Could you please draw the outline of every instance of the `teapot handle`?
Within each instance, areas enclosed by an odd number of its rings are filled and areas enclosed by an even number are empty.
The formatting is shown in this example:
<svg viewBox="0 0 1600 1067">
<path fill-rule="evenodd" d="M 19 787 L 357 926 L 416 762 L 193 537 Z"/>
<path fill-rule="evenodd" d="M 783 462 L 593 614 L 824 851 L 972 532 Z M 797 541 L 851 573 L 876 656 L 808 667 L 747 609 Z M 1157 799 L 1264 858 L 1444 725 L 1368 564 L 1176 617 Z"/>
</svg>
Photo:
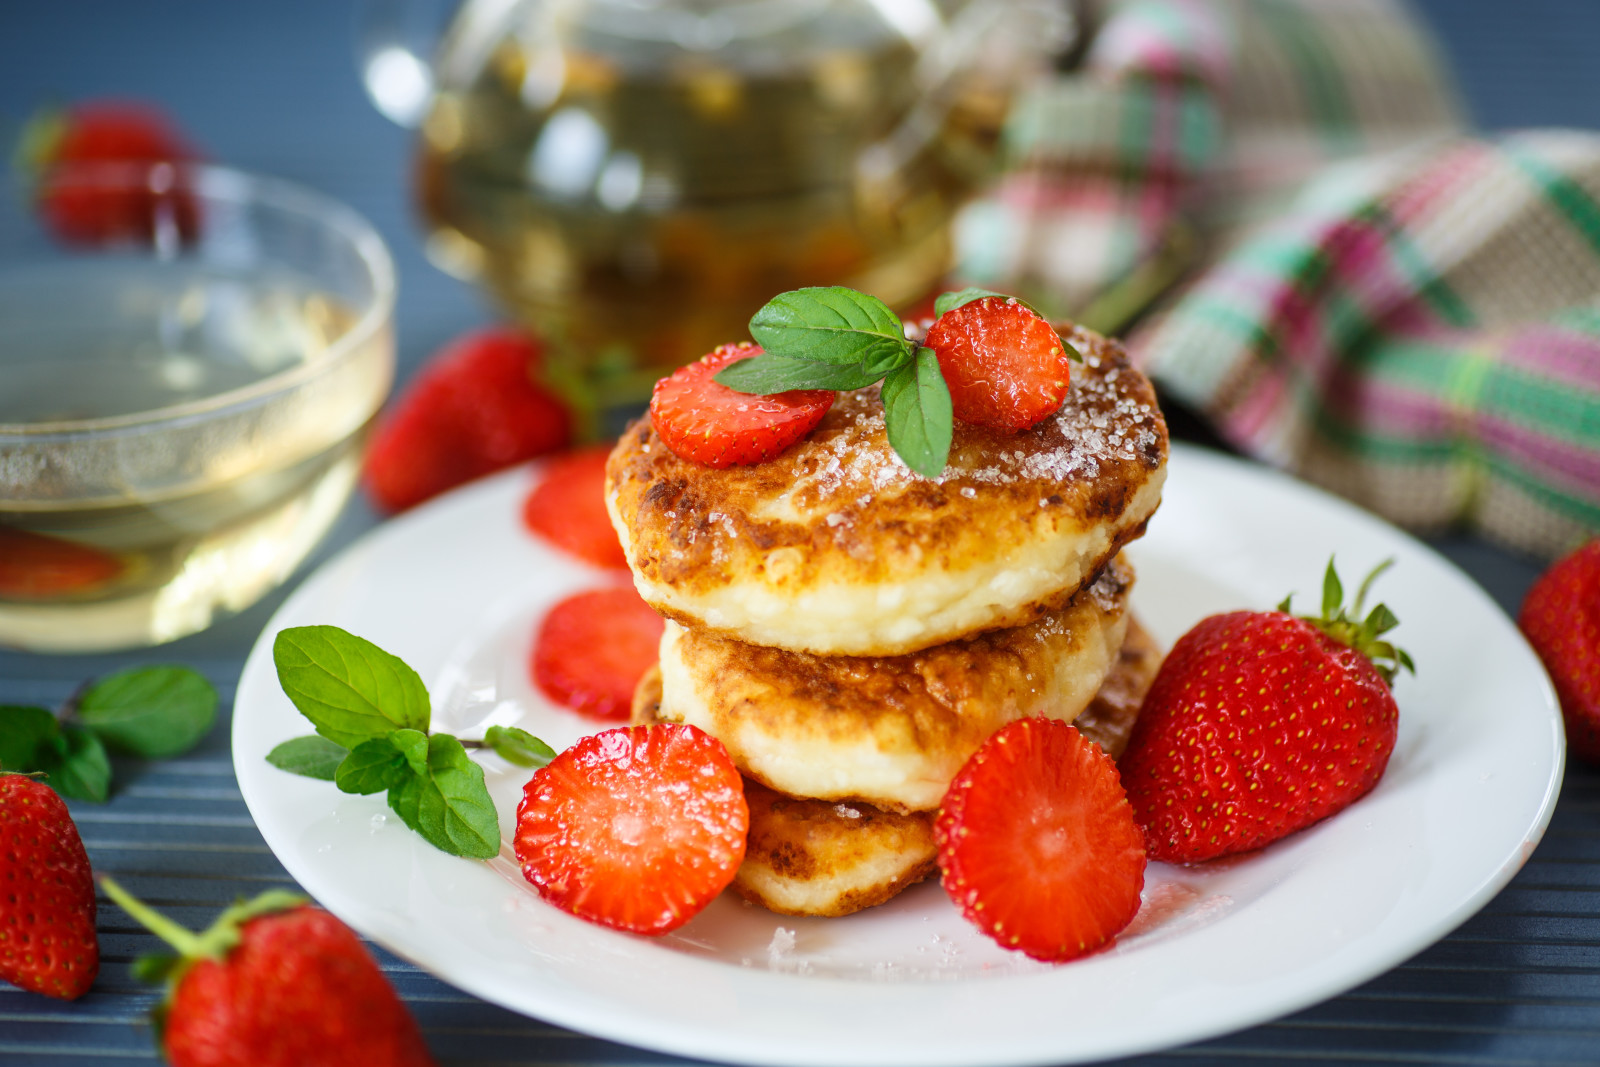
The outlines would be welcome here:
<svg viewBox="0 0 1600 1067">
<path fill-rule="evenodd" d="M 358 0 L 356 7 L 356 62 L 364 87 L 377 110 L 398 125 L 414 129 L 429 109 L 434 89 L 434 75 L 431 60 L 445 24 L 456 5 L 456 0 Z"/>
</svg>

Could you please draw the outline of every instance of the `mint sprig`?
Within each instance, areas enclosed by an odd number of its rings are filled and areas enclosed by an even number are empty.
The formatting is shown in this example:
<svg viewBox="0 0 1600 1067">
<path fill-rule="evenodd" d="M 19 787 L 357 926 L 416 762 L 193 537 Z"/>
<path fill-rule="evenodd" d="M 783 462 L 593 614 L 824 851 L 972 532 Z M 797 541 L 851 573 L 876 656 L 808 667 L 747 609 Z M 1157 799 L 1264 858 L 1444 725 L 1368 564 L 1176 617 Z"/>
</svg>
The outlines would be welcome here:
<svg viewBox="0 0 1600 1067">
<path fill-rule="evenodd" d="M 274 659 L 283 691 L 318 732 L 279 744 L 265 757 L 273 766 L 298 775 L 332 782 L 343 792 L 359 795 L 386 793 L 387 804 L 405 824 L 437 848 L 456 856 L 491 858 L 500 851 L 500 825 L 480 767 L 468 756 L 467 747 L 489 748 L 508 761 L 521 766 L 544 766 L 556 752 L 528 732 L 514 727 L 491 726 L 483 741 L 463 741 L 447 733 L 429 733 L 431 710 L 428 691 L 415 671 L 401 660 L 368 641 L 332 626 L 286 628 L 274 639 Z"/>
<path fill-rule="evenodd" d="M 798 389 L 853 390 L 884 380 L 885 421 L 890 444 L 908 467 L 927 478 L 939 477 L 947 462 L 953 427 L 949 394 L 932 352 L 920 359 L 918 346 L 907 338 L 902 320 L 879 299 L 852 289 L 837 286 L 806 288 L 780 294 L 764 306 L 750 321 L 751 336 L 763 347 L 763 354 L 725 367 L 714 380 L 741 393 L 769 394 Z"/>
<path fill-rule="evenodd" d="M 0 770 L 44 773 L 46 782 L 64 797 L 103 803 L 109 796 L 113 774 L 107 749 L 147 759 L 167 759 L 192 749 L 214 726 L 218 701 L 216 691 L 204 677 L 185 667 L 159 666 L 127 669 L 87 685 L 58 711 L 32 706 L 0 706 Z"/>
<path fill-rule="evenodd" d="M 953 434 L 953 414 L 949 391 L 934 353 L 910 339 L 900 318 L 879 299 L 847 287 L 810 287 L 783 293 L 769 301 L 750 321 L 751 336 L 763 347 L 763 354 L 728 365 L 713 380 L 738 392 L 767 395 L 795 390 L 854 390 L 882 381 L 887 435 L 892 448 L 908 467 L 927 478 L 940 477 L 947 463 Z M 988 290 L 971 287 L 941 294 L 934 303 L 937 317 L 985 297 L 1016 298 Z M 1082 359 L 1064 339 L 1061 344 L 1074 359 Z"/>
</svg>

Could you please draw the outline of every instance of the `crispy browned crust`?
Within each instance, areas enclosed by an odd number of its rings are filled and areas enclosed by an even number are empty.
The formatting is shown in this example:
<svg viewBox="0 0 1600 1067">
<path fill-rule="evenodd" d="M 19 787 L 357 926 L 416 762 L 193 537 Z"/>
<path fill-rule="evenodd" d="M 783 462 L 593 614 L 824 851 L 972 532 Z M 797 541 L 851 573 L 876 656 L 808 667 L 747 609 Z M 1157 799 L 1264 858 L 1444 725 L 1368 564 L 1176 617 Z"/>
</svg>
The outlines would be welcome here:
<svg viewBox="0 0 1600 1067">
<path fill-rule="evenodd" d="M 751 817 L 746 856 L 733 886 L 742 896 L 782 914 L 838 916 L 883 903 L 936 871 L 936 852 L 932 831 L 935 812 L 895 813 L 864 804 L 788 797 L 746 778 L 745 791 Z M 1162 657 L 1158 645 L 1133 618 L 1120 656 L 1089 708 L 1074 723 L 1115 758 L 1122 751 Z M 634 723 L 659 722 L 660 671 L 653 669 L 641 681 L 634 698 Z M 806 909 L 793 906 L 798 899 L 810 902 Z"/>
<path fill-rule="evenodd" d="M 780 914 L 842 916 L 885 902 L 937 870 L 932 813 L 900 814 L 865 805 L 790 798 L 747 779 L 744 792 L 750 811 L 750 827 L 745 859 L 732 885 L 739 894 Z M 800 897 L 814 900 L 809 906 L 795 906 Z"/>
<path fill-rule="evenodd" d="M 902 465 L 889 447 L 877 388 L 845 393 L 809 438 L 778 457 L 759 464 L 717 471 L 673 454 L 643 418 L 630 427 L 613 452 L 607 470 L 608 501 L 642 594 L 658 611 L 688 627 L 718 629 L 697 598 L 735 586 L 787 598 L 835 588 L 928 587 L 925 579 L 994 566 L 1043 541 L 1081 539 L 1094 547 L 1053 580 L 988 606 L 988 615 L 953 632 L 921 634 L 903 648 L 890 639 L 850 654 L 900 654 L 983 629 L 1021 625 L 1064 603 L 1119 548 L 1141 532 L 1158 498 L 1144 490 L 1166 464 L 1167 430 L 1150 382 L 1130 364 L 1119 344 L 1080 328 L 1063 331 L 1084 356 L 1062 410 L 1024 433 L 1005 435 L 957 421 L 947 470 L 938 480 L 921 477 Z M 779 634 L 760 642 L 808 652 L 844 651 L 785 641 Z M 757 637 L 724 628 L 728 636 Z"/>
<path fill-rule="evenodd" d="M 1115 759 L 1124 751 L 1145 697 L 1164 658 L 1161 649 L 1135 616 L 1130 613 L 1126 635 L 1116 663 L 1089 705 L 1074 721 L 1074 725 Z M 660 665 L 653 665 L 641 679 L 633 697 L 631 722 L 646 725 L 663 721 L 659 716 L 662 689 Z"/>
<path fill-rule="evenodd" d="M 1115 663 L 1123 637 L 1125 604 L 1134 579 L 1131 566 L 1118 558 L 1064 608 L 1025 626 L 991 631 L 902 656 L 884 657 L 819 656 L 747 644 L 691 629 L 679 633 L 672 657 L 683 664 L 691 692 L 667 691 L 661 717 L 691 722 L 723 741 L 742 773 L 772 788 L 833 800 L 869 803 L 889 810 L 910 811 L 933 807 L 957 769 L 995 729 L 1015 719 L 1038 713 L 1071 720 L 1083 709 Z M 830 760 L 839 771 L 837 789 L 796 789 L 792 758 L 815 752 L 801 771 Z M 877 767 L 880 757 L 907 771 L 916 785 L 873 789 L 878 773 L 852 774 L 843 769 L 857 758 Z"/>
<path fill-rule="evenodd" d="M 1164 658 L 1160 647 L 1134 616 L 1130 614 L 1126 635 L 1116 663 L 1087 708 L 1073 722 L 1085 736 L 1099 744 L 1113 759 L 1119 758 L 1126 747 L 1144 699 Z"/>
<path fill-rule="evenodd" d="M 664 721 L 659 717 L 662 689 L 662 677 L 659 663 L 652 665 L 640 679 L 636 686 L 631 703 L 630 723 L 634 725 L 651 725 Z"/>
</svg>

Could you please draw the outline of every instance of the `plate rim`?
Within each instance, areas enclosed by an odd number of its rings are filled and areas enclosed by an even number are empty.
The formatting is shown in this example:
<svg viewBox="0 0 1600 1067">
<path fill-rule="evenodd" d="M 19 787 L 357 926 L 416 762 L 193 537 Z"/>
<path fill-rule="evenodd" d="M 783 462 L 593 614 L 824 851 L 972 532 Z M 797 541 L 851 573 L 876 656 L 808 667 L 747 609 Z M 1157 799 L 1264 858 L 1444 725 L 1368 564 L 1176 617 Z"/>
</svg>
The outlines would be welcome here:
<svg viewBox="0 0 1600 1067">
<path fill-rule="evenodd" d="M 821 1063 L 952 1067 L 980 1063 L 1020 1067 L 1135 1055 L 1192 1044 L 1288 1015 L 1341 994 L 1385 972 L 1443 938 L 1483 908 L 1520 870 L 1549 826 L 1563 777 L 1565 753 L 1555 693 L 1541 670 L 1540 707 L 1554 717 L 1549 777 L 1521 839 L 1467 895 L 1387 950 L 1367 953 L 1361 965 L 1344 967 L 1334 982 L 1309 977 L 1269 1000 L 1208 1023 L 1187 1026 L 1177 1038 L 1156 1028 L 1105 1047 L 1074 1049 L 1046 1039 L 986 1049 L 980 1061 L 969 1050 L 918 1048 L 915 1054 L 895 1055 L 850 1048 L 819 1057 L 812 1044 L 758 1047 L 739 1037 L 608 1014 L 604 1005 L 571 997 L 542 1005 L 536 1014 L 493 982 L 421 960 L 406 939 L 379 928 L 349 906 L 313 864 L 302 864 L 297 850 L 285 847 L 270 816 L 264 826 L 254 782 L 261 772 L 246 759 L 260 753 L 242 751 L 247 741 L 240 706 L 248 704 L 263 673 L 273 682 L 270 639 L 307 603 L 319 597 L 321 583 L 386 542 L 407 537 L 416 524 L 429 522 L 479 496 L 507 492 L 506 482 L 524 485 L 541 464 L 536 461 L 467 485 L 368 531 L 308 575 L 274 613 L 252 647 L 239 681 L 232 727 L 231 748 L 245 804 L 269 848 L 291 875 L 342 921 L 441 980 L 509 1010 L 607 1040 L 676 1055 L 776 1067 Z M 1192 445 L 1173 442 L 1173 458 L 1186 468 L 1209 466 L 1330 507 L 1359 522 L 1374 525 L 1445 567 L 1456 582 L 1508 624 L 1505 614 L 1482 587 L 1453 562 L 1423 542 L 1352 503 L 1271 468 Z M 739 972 L 747 982 L 772 983 L 783 993 L 816 986 L 818 979 L 755 970 Z M 923 989 L 925 981 L 885 984 L 844 976 L 831 976 L 825 981 L 865 989 Z M 676 952 L 677 963 L 699 973 L 724 975 L 730 967 L 725 963 Z M 984 977 L 983 983 L 1047 982 L 1061 971 L 1046 974 Z"/>
</svg>

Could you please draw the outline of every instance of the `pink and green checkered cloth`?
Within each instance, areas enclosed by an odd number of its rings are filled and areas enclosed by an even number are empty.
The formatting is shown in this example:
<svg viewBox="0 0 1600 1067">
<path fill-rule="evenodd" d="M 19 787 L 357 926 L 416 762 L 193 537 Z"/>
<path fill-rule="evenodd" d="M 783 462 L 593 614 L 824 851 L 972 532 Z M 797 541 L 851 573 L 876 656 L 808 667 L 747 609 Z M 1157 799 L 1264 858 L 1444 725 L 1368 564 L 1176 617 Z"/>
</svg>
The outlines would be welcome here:
<svg viewBox="0 0 1600 1067">
<path fill-rule="evenodd" d="M 1521 550 L 1551 555 L 1600 530 L 1600 133 L 1540 130 L 1491 139 L 1469 136 L 1446 75 L 1426 34 L 1397 5 L 1380 0 L 1131 0 L 1103 7 L 1084 67 L 1036 93 L 1009 130 L 1016 163 L 997 193 L 967 214 L 961 232 L 964 277 L 1013 290 L 1103 329 L 1124 330 L 1133 353 L 1166 393 L 1206 415 L 1221 435 L 1242 451 L 1321 483 L 1415 530 L 1435 532 L 1462 525 Z"/>
</svg>

